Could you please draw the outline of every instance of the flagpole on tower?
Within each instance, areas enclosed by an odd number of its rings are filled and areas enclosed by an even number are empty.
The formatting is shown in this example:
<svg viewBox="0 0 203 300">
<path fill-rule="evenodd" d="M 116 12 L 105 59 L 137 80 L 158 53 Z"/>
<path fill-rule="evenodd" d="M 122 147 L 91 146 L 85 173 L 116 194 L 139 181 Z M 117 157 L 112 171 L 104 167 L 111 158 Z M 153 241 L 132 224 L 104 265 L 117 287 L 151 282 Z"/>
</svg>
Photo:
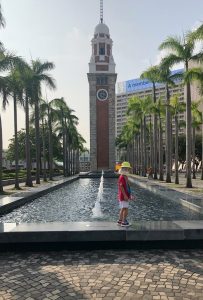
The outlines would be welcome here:
<svg viewBox="0 0 203 300">
<path fill-rule="evenodd" d="M 103 23 L 103 0 L 100 0 L 100 22 Z"/>
</svg>

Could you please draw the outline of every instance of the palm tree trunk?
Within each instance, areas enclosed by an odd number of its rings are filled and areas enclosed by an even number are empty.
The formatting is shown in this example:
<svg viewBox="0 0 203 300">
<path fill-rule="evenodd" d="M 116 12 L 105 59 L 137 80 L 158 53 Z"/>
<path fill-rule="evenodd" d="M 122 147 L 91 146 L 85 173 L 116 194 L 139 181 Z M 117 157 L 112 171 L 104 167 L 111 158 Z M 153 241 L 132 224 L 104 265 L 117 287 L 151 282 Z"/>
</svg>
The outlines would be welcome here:
<svg viewBox="0 0 203 300">
<path fill-rule="evenodd" d="M 151 118 L 151 114 L 150 116 L 150 166 L 148 167 L 152 168 L 153 164 L 153 156 L 154 158 L 153 151 L 153 134 L 152 127 Z"/>
<path fill-rule="evenodd" d="M 70 174 L 70 168 L 69 164 L 70 166 L 69 159 L 69 148 L 68 133 L 66 129 L 66 145 L 65 149 L 66 153 L 66 176 L 69 176 Z"/>
<path fill-rule="evenodd" d="M 71 152 L 71 175 L 73 175 L 74 163 L 74 159 L 73 161 L 74 156 L 73 155 L 74 151 L 72 147 Z"/>
<path fill-rule="evenodd" d="M 133 137 L 133 158 L 132 171 L 133 175 L 135 172 L 135 137 Z"/>
<path fill-rule="evenodd" d="M 3 192 L 3 184 L 2 179 L 3 167 L 2 163 L 3 153 L 3 144 L 2 131 L 2 127 L 1 114 L 0 116 L 0 192 Z"/>
<path fill-rule="evenodd" d="M 65 138 L 66 140 L 65 129 L 64 120 L 63 116 L 63 112 L 61 112 L 62 116 L 62 121 L 61 119 L 62 123 L 62 129 L 63 145 L 63 174 L 66 178 L 67 174 L 66 163 L 66 151 L 65 144 L 66 146 Z"/>
<path fill-rule="evenodd" d="M 49 179 L 52 180 L 53 180 L 53 149 L 52 134 L 52 130 L 51 121 L 50 110 L 48 107 L 48 122 L 49 138 Z"/>
<path fill-rule="evenodd" d="M 195 163 L 195 127 L 193 124 L 192 131 L 192 157 L 193 165 L 192 167 L 193 177 L 191 178 L 196 179 Z"/>
<path fill-rule="evenodd" d="M 136 139 L 135 144 L 136 149 L 135 150 L 135 174 L 138 174 L 138 136 L 136 136 L 135 139 Z"/>
<path fill-rule="evenodd" d="M 175 115 L 175 184 L 179 184 L 179 180 L 178 165 L 178 117 L 179 116 Z"/>
<path fill-rule="evenodd" d="M 141 167 L 140 162 L 141 158 L 140 160 L 141 156 L 141 152 L 140 141 L 140 133 L 138 136 L 138 175 L 141 175 Z"/>
<path fill-rule="evenodd" d="M 147 165 L 147 152 L 146 148 L 147 150 L 146 139 L 146 118 L 144 115 L 143 126 L 143 148 L 144 146 L 143 153 L 143 176 L 146 177 Z"/>
<path fill-rule="evenodd" d="M 75 172 L 75 151 L 73 148 L 72 153 L 73 164 L 72 162 L 73 169 L 73 172 L 72 172 L 74 176 Z"/>
<path fill-rule="evenodd" d="M 42 138 L 43 154 L 43 181 L 46 182 L 47 180 L 46 165 L 46 154 L 45 139 L 45 129 L 44 124 L 44 120 L 42 117 Z"/>
<path fill-rule="evenodd" d="M 31 163 L 30 150 L 30 146 L 29 129 L 29 100 L 27 95 L 26 94 L 25 105 L 25 111 L 26 129 L 26 166 L 27 170 L 26 183 L 27 186 L 31 187 L 33 186 L 31 172 Z"/>
<path fill-rule="evenodd" d="M 35 103 L 35 132 L 36 150 L 36 184 L 40 184 L 40 139 L 39 122 L 39 101 L 37 97 L 36 96 Z"/>
<path fill-rule="evenodd" d="M 159 180 L 162 181 L 164 180 L 163 175 L 163 147 L 162 126 L 161 118 L 159 115 Z"/>
<path fill-rule="evenodd" d="M 167 183 L 171 183 L 171 171 L 170 164 L 171 166 L 170 160 L 171 162 L 171 155 L 170 157 L 171 151 L 171 142 L 170 125 L 171 127 L 170 118 L 170 106 L 169 108 L 170 102 L 170 95 L 169 91 L 168 84 L 166 84 L 166 181 Z"/>
<path fill-rule="evenodd" d="M 154 131 L 153 134 L 154 139 L 153 143 L 154 147 L 154 165 L 153 167 L 154 179 L 157 179 L 157 117 L 156 113 L 154 113 L 153 118 Z M 156 102 L 156 91 L 155 84 L 153 81 L 153 98 L 155 104 Z"/>
<path fill-rule="evenodd" d="M 140 156 L 141 172 L 142 177 L 143 175 L 143 121 L 141 118 L 140 127 Z"/>
<path fill-rule="evenodd" d="M 170 158 L 169 163 L 170 161 L 169 167 L 170 175 L 172 175 L 172 167 L 173 153 L 173 131 L 172 120 L 170 117 L 170 124 L 171 122 L 170 131 L 170 139 L 171 143 L 170 150 Z"/>
<path fill-rule="evenodd" d="M 186 187 L 188 188 L 192 188 L 191 171 L 191 124 L 192 126 L 191 117 L 191 94 L 190 83 L 187 83 L 186 88 Z M 186 65 L 186 67 L 186 72 L 188 69 Z"/>
<path fill-rule="evenodd" d="M 18 148 L 18 144 L 17 127 L 17 101 L 15 93 L 14 93 L 13 97 L 14 109 L 14 137 L 15 149 L 15 187 L 16 189 L 20 189 L 19 182 L 19 161 L 18 152 L 19 154 Z"/>
<path fill-rule="evenodd" d="M 76 169 L 76 173 L 79 174 L 80 170 L 79 162 L 80 152 L 78 147 L 76 154 L 76 167 L 77 165 Z"/>
</svg>

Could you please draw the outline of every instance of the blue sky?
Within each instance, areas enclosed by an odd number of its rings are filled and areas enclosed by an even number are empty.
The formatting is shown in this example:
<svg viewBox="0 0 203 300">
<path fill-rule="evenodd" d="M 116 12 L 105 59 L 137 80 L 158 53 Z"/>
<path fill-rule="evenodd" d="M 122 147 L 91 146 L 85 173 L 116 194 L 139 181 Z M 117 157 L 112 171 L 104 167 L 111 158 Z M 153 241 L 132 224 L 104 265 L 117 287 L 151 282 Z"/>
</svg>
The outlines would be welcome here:
<svg viewBox="0 0 203 300">
<path fill-rule="evenodd" d="M 79 131 L 89 143 L 89 90 L 87 78 L 88 64 L 91 54 L 91 39 L 93 35 L 95 26 L 99 23 L 99 0 L 1 0 L 4 16 L 6 20 L 6 28 L 0 31 L 0 39 L 6 48 L 28 60 L 37 58 L 54 62 L 57 67 L 51 73 L 56 80 L 57 90 L 53 92 L 43 89 L 45 95 L 50 99 L 63 96 L 79 118 Z M 113 53 L 118 75 L 118 82 L 139 77 L 142 72 L 151 65 L 159 62 L 160 56 L 158 46 L 168 35 L 180 35 L 184 32 L 192 29 L 203 21 L 203 0 L 197 0 L 161 0 L 104 0 L 104 22 L 108 25 L 113 43 Z M 2 116 L 4 135 L 4 148 L 8 147 L 8 140 L 13 136 L 13 116 L 12 101 Z M 24 127 L 24 112 L 19 108 L 19 129 Z"/>
</svg>

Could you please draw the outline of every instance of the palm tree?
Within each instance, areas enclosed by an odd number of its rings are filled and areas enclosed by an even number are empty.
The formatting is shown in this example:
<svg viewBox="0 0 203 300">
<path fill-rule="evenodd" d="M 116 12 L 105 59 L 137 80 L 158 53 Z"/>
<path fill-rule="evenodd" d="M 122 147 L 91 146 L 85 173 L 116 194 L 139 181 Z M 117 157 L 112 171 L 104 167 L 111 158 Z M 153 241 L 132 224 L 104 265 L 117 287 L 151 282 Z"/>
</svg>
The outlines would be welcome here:
<svg viewBox="0 0 203 300">
<path fill-rule="evenodd" d="M 52 107 L 52 101 L 49 102 L 41 99 L 39 103 L 40 113 L 39 117 L 41 118 L 43 128 L 45 128 L 45 123 L 47 124 L 48 132 L 48 149 L 49 149 L 48 153 L 49 175 L 49 179 L 52 180 L 53 180 L 53 143 L 52 138 L 53 126 L 53 122 L 56 117 L 56 115 L 53 108 Z M 46 168 L 46 164 L 45 159 L 46 155 L 45 154 L 45 144 L 43 147 L 43 159 L 44 171 L 45 173 Z M 43 138 L 43 142 L 45 139 L 45 135 L 44 137 L 45 131 L 46 130 L 42 130 L 44 131 Z M 46 180 L 46 175 L 44 174 L 44 180 Z M 34 111 L 34 113 L 34 119 L 36 116 Z M 36 120 L 35 123 L 36 125 Z M 43 144 L 45 143 L 44 141 Z"/>
<path fill-rule="evenodd" d="M 175 64 L 180 63 L 184 63 L 185 73 L 187 74 L 189 67 L 189 61 L 200 61 L 203 57 L 203 53 L 194 54 L 195 42 L 184 36 L 183 39 L 176 37 L 169 37 L 160 45 L 159 49 L 161 50 L 166 49 L 171 51 L 171 55 L 170 53 L 165 60 L 169 66 L 173 66 Z M 190 82 L 187 82 L 186 85 L 186 188 L 192 188 L 191 171 L 191 127 L 192 123 L 191 114 L 191 95 Z"/>
<path fill-rule="evenodd" d="M 159 69 L 157 66 L 153 66 L 149 68 L 144 72 L 142 73 L 140 77 L 143 79 L 147 79 L 152 83 L 153 101 L 155 104 L 156 102 L 156 82 L 158 81 L 159 75 Z M 155 114 L 153 114 L 153 138 L 154 136 L 153 153 L 154 156 L 153 161 L 153 169 L 154 179 L 157 179 L 157 115 Z"/>
<path fill-rule="evenodd" d="M 164 115 L 164 111 L 165 107 L 161 98 L 159 98 L 157 102 L 153 104 L 153 105 L 152 109 L 154 113 L 158 116 L 159 134 L 159 152 L 158 150 L 159 156 L 159 180 L 162 181 L 164 180 L 163 175 L 163 133 L 162 122 L 162 118 Z"/>
<path fill-rule="evenodd" d="M 25 184 L 30 187 L 34 186 L 33 185 L 31 171 L 31 163 L 30 144 L 30 120 L 29 115 L 30 101 L 32 94 L 32 89 L 31 80 L 32 76 L 29 65 L 25 62 L 21 65 L 20 76 L 23 86 L 24 101 L 25 121 L 25 126 L 26 136 L 25 140 L 26 144 L 26 180 Z"/>
<path fill-rule="evenodd" d="M 64 176 L 66 176 L 70 175 L 70 165 L 71 147 L 72 135 L 71 130 L 73 130 L 74 136 L 77 131 L 75 127 L 78 123 L 78 118 L 73 114 L 74 112 L 67 104 L 64 99 L 65 98 L 61 98 L 57 99 L 53 99 L 52 102 L 52 106 L 55 110 L 57 115 L 58 115 L 56 123 L 57 123 L 55 130 L 57 133 L 58 131 L 58 136 L 62 136 L 63 152 L 63 168 Z"/>
<path fill-rule="evenodd" d="M 23 102 L 22 98 L 23 91 L 23 87 L 22 82 L 20 78 L 20 75 L 18 67 L 12 69 L 11 73 L 5 79 L 7 80 L 8 84 L 8 90 L 9 96 L 11 96 L 13 100 L 14 116 L 14 133 L 15 153 L 15 187 L 16 189 L 20 189 L 18 176 L 19 170 L 18 148 L 18 137 L 17 133 L 18 129 L 17 122 L 17 102 L 21 103 L 22 106 Z M 5 102 L 4 106 L 4 108 L 6 104 Z"/>
<path fill-rule="evenodd" d="M 144 172 L 144 152 L 143 133 L 143 115 L 141 107 L 141 101 L 143 101 L 139 98 L 134 96 L 133 97 L 129 99 L 128 104 L 127 115 L 131 117 L 130 118 L 128 117 L 127 127 L 130 133 L 130 129 L 132 131 L 134 126 L 133 119 L 137 121 L 140 125 L 140 130 L 139 134 L 140 138 L 140 160 L 139 164 L 141 173 L 143 176 Z M 133 143 L 132 142 L 132 140 L 131 140 L 129 144 Z"/>
<path fill-rule="evenodd" d="M 39 119 L 40 119 L 42 132 L 41 131 L 42 141 L 42 147 L 43 167 L 43 181 L 45 182 L 47 181 L 46 164 L 46 142 L 45 144 L 46 137 L 47 125 L 47 103 L 45 100 L 41 99 L 40 98 L 39 105 L 39 114 L 40 112 Z M 30 119 L 30 123 L 33 125 L 35 122 L 35 113 L 33 110 Z"/>
<path fill-rule="evenodd" d="M 175 85 L 173 80 L 175 76 L 171 73 L 169 65 L 165 62 L 165 59 L 162 59 L 162 60 L 159 67 L 160 68 L 159 79 L 158 81 L 165 84 L 166 94 L 166 101 L 165 105 L 166 115 L 166 126 L 165 135 L 166 155 L 166 181 L 167 183 L 171 183 L 171 123 L 170 104 L 170 91 L 169 86 L 173 86 Z"/>
<path fill-rule="evenodd" d="M 20 62 L 20 58 L 15 56 L 10 53 L 6 52 L 4 49 L 0 49 L 0 72 L 3 72 L 13 68 L 14 65 L 19 63 Z M 0 76 L 0 95 L 2 96 L 3 100 L 3 107 L 4 109 L 8 100 L 9 91 L 8 86 L 8 79 L 4 76 Z M 2 160 L 3 144 L 2 140 L 3 140 L 2 134 L 2 130 L 1 115 L 0 118 L 0 191 L 3 191 L 2 178 Z"/>
<path fill-rule="evenodd" d="M 200 83 L 200 94 L 203 95 L 203 70 L 200 68 L 191 68 L 187 73 L 185 77 L 185 81 L 188 82 L 192 82 L 196 80 L 197 81 Z M 203 122 L 202 124 L 202 160 L 201 158 L 202 163 L 201 178 L 202 181 L 203 179 Z M 203 119 L 203 111 L 202 113 L 202 121 Z"/>
<path fill-rule="evenodd" d="M 81 151 L 83 151 L 84 147 L 84 143 L 85 145 L 86 141 L 79 132 L 77 132 L 77 136 L 76 143 L 75 147 L 76 147 L 75 153 L 76 155 L 76 159 L 75 174 L 79 173 L 80 169 L 80 162 L 79 160 Z"/>
<path fill-rule="evenodd" d="M 121 133 L 116 139 L 115 144 L 116 142 L 116 147 L 120 150 L 122 150 L 122 154 L 120 158 L 120 159 L 125 160 L 127 160 L 127 152 L 129 143 L 132 141 L 134 134 L 133 126 L 131 125 L 135 122 L 131 117 L 129 118 L 128 118 L 127 122 L 123 127 Z"/>
<path fill-rule="evenodd" d="M 69 154 L 67 150 L 68 148 L 68 140 L 70 143 L 70 134 L 69 132 L 72 124 L 73 128 L 78 124 L 78 118 L 73 114 L 74 112 L 67 104 L 64 99 L 65 98 L 58 98 L 60 99 L 56 99 L 52 100 L 52 106 L 56 111 L 58 115 L 57 129 L 58 133 L 62 136 L 63 150 L 63 168 L 64 176 L 67 176 L 69 172 L 68 173 L 69 165 Z"/>
<path fill-rule="evenodd" d="M 147 165 L 147 147 L 146 132 L 147 130 L 146 119 L 152 107 L 152 101 L 151 97 L 147 97 L 143 99 L 141 99 L 137 97 L 131 97 L 133 98 L 129 99 L 128 105 L 128 109 L 127 114 L 132 114 L 132 118 L 137 119 L 140 121 L 140 126 L 141 132 L 140 130 L 141 146 L 141 150 L 142 148 L 141 155 L 141 163 L 142 175 L 146 177 Z"/>
<path fill-rule="evenodd" d="M 3 172 L 2 158 L 3 150 L 3 139 L 2 128 L 1 113 L 0 115 L 0 192 L 3 192 L 2 174 Z M 5 108 L 5 105 L 7 101 L 7 83 L 4 77 L 0 77 L 0 93 L 3 97 L 3 108 Z M 0 71 L 1 69 L 1 60 L 0 62 Z"/>
<path fill-rule="evenodd" d="M 43 63 L 39 60 L 33 60 L 31 62 L 30 71 L 30 75 L 31 97 L 31 104 L 34 105 L 35 109 L 35 120 L 36 142 L 36 183 L 40 185 L 40 141 L 39 137 L 40 133 L 39 126 L 39 101 L 41 97 L 41 84 L 44 83 L 51 89 L 55 89 L 56 85 L 55 87 L 54 79 L 48 74 L 46 72 L 53 69 L 54 68 L 54 64 L 50 62 L 43 62 Z"/>
<path fill-rule="evenodd" d="M 65 142 L 65 128 L 64 124 L 65 120 L 65 110 L 67 109 L 67 105 L 64 99 L 65 98 L 58 98 L 60 99 L 56 99 L 52 100 L 53 106 L 56 110 L 56 113 L 58 113 L 58 122 L 60 123 L 59 127 L 57 126 L 56 132 L 58 128 L 60 132 L 62 137 L 63 151 L 63 175 L 66 176 L 67 176 L 66 167 L 65 168 L 66 164 L 65 165 L 66 159 Z M 59 128 L 60 126 L 60 130 Z"/>
<path fill-rule="evenodd" d="M 0 116 L 0 192 L 3 192 L 2 176 L 3 168 L 2 162 L 3 144 L 2 131 L 2 127 L 1 114 Z M 5 20 L 2 13 L 1 3 L 0 6 L 0 28 L 5 26 Z M 0 41 L 0 57 L 1 55 L 0 62 L 0 71 L 2 71 L 2 58 L 3 50 L 3 45 Z M 0 79 L 0 95 L 3 91 L 3 89 L 2 82 L 3 80 L 1 76 Z"/>
<path fill-rule="evenodd" d="M 175 183 L 178 184 L 179 184 L 178 164 L 178 141 L 179 133 L 178 135 L 179 129 L 179 123 L 178 116 L 181 112 L 185 111 L 185 103 L 179 101 L 179 97 L 178 95 L 174 95 L 174 96 L 170 98 L 170 106 L 171 112 L 174 117 L 175 121 Z"/>
<path fill-rule="evenodd" d="M 200 110 L 198 108 L 201 102 L 202 101 L 194 102 L 194 100 L 191 104 L 192 116 L 192 142 L 193 140 L 192 147 L 192 154 L 193 166 L 192 170 L 193 174 L 193 179 L 196 179 L 196 175 L 195 162 L 196 158 L 195 157 L 195 147 L 196 133 L 196 129 L 198 129 L 202 123 L 202 114 Z"/>
</svg>

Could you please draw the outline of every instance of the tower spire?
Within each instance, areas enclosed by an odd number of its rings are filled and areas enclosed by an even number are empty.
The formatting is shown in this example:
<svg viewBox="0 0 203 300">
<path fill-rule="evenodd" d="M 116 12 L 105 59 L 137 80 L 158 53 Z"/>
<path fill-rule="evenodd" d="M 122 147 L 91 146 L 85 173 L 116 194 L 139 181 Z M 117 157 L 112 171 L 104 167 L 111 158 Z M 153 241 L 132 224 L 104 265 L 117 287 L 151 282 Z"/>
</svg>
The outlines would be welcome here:
<svg viewBox="0 0 203 300">
<path fill-rule="evenodd" d="M 103 23 L 103 0 L 100 0 L 100 22 Z"/>
</svg>

